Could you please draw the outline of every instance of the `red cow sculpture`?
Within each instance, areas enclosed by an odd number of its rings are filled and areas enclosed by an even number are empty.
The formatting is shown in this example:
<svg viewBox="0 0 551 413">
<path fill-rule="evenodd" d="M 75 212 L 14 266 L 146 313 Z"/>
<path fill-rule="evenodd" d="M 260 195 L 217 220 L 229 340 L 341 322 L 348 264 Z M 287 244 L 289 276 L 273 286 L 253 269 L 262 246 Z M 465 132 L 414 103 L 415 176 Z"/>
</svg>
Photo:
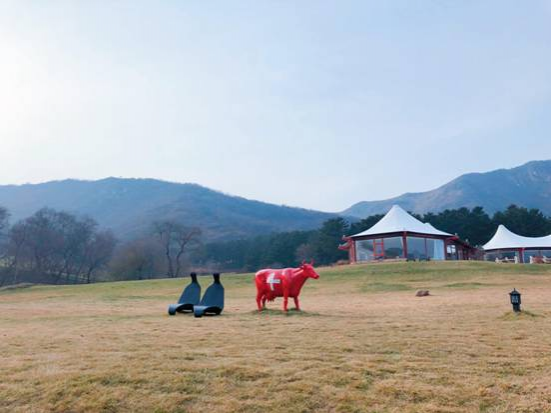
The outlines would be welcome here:
<svg viewBox="0 0 551 413">
<path fill-rule="evenodd" d="M 277 297 L 284 297 L 283 305 L 284 311 L 288 311 L 288 298 L 292 297 L 295 303 L 296 309 L 300 311 L 299 300 L 301 289 L 308 278 L 318 279 L 319 276 L 314 269 L 313 261 L 310 263 L 303 262 L 299 268 L 273 269 L 265 269 L 256 273 L 255 277 L 255 281 L 257 289 L 257 295 L 256 299 L 259 311 L 266 307 L 266 300 L 272 301 Z"/>
</svg>

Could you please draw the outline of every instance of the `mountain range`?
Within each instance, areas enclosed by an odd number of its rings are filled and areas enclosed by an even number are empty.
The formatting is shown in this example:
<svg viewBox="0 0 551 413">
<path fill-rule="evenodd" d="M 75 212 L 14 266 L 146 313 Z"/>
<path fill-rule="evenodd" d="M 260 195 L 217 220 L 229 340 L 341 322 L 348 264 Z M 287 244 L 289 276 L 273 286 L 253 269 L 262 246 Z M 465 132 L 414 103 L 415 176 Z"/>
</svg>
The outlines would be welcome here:
<svg viewBox="0 0 551 413">
<path fill-rule="evenodd" d="M 270 204 L 229 195 L 194 184 L 174 183 L 151 179 L 133 179 L 109 178 L 96 181 L 66 180 L 35 184 L 0 186 L 0 205 L 9 208 L 12 222 L 29 216 L 42 207 L 49 207 L 92 217 L 103 227 L 112 229 L 120 239 L 129 239 L 141 236 L 150 230 L 154 220 L 173 219 L 202 228 L 205 240 L 224 240 L 282 231 L 314 229 L 318 227 L 327 219 L 341 215 L 350 218 L 363 218 L 375 214 L 385 213 L 396 203 L 406 210 L 418 213 L 437 212 L 449 208 L 483 206 L 488 213 L 504 209 L 511 204 L 539 209 L 551 216 L 551 161 L 534 161 L 515 168 L 463 175 L 434 190 L 420 193 L 408 193 L 386 200 L 361 202 L 338 214 Z"/>
<path fill-rule="evenodd" d="M 394 198 L 377 201 L 366 201 L 360 202 L 345 210 L 341 214 L 362 218 L 375 214 L 386 213 L 394 203 L 409 211 L 417 213 L 435 212 L 462 207 L 468 207 L 483 206 L 487 213 L 491 213 L 507 208 L 510 204 L 531 208 L 538 208 L 546 214 L 551 216 L 551 160 L 545 161 L 533 161 L 511 169 L 501 169 L 485 173 L 471 173 L 463 175 L 438 188 L 430 191 L 417 193 L 407 193 Z"/>
<path fill-rule="evenodd" d="M 194 184 L 181 184 L 149 179 L 130 179 L 109 178 L 95 181 L 66 180 L 35 184 L 0 186 L 0 205 L 9 209 L 12 222 L 31 215 L 41 207 L 48 207 L 94 218 L 102 227 L 109 228 L 121 239 L 128 239 L 141 236 L 150 231 L 153 221 L 167 219 L 178 220 L 190 226 L 201 227 L 205 240 L 221 240 L 245 237 L 266 233 L 317 228 L 324 221 L 334 216 L 333 214 L 270 204 L 229 195 Z"/>
</svg>

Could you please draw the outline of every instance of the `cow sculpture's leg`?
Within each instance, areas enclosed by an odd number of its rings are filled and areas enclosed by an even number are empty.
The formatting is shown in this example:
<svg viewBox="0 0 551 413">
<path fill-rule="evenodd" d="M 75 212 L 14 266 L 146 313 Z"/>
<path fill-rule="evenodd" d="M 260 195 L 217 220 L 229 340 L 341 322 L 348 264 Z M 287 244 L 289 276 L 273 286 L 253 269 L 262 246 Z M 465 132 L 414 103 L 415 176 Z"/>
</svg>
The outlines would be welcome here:
<svg viewBox="0 0 551 413">
<path fill-rule="evenodd" d="M 266 304 L 267 298 L 265 294 L 262 299 L 262 308 L 264 309 L 266 308 Z"/>
<path fill-rule="evenodd" d="M 261 301 L 263 298 L 263 293 L 259 292 L 257 292 L 256 303 L 257 301 L 257 306 L 259 311 L 262 311 L 263 307 L 261 303 Z"/>
<path fill-rule="evenodd" d="M 287 312 L 288 310 L 288 296 L 289 298 L 288 292 L 285 291 L 284 294 L 284 311 Z"/>
<path fill-rule="evenodd" d="M 294 297 L 295 306 L 297 311 L 300 311 L 299 301 L 298 296 L 296 297 Z"/>
</svg>

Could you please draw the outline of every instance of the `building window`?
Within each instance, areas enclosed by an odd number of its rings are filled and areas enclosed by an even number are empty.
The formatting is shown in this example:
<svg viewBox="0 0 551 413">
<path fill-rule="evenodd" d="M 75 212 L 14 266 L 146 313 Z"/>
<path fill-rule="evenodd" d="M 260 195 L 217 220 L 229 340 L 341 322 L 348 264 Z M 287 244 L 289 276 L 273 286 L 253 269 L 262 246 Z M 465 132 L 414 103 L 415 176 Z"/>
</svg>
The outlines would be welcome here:
<svg viewBox="0 0 551 413">
<path fill-rule="evenodd" d="M 519 252 L 514 250 L 503 250 L 501 251 L 495 251 L 489 252 L 485 254 L 485 260 L 490 261 L 496 261 L 494 260 L 499 259 L 501 260 L 506 258 L 512 260 L 516 259 L 515 258 L 519 259 Z"/>
<path fill-rule="evenodd" d="M 452 260 L 457 260 L 458 258 L 458 252 L 455 244 L 450 244 L 446 246 L 447 258 L 447 259 Z"/>
<path fill-rule="evenodd" d="M 403 257 L 404 252 L 403 243 L 403 239 L 400 237 L 395 237 L 391 238 L 383 238 L 384 244 L 384 253 L 386 259 L 392 259 L 399 258 Z"/>
<path fill-rule="evenodd" d="M 356 260 L 359 262 L 365 261 L 369 261 L 373 260 L 374 256 L 373 247 L 373 240 L 362 240 L 355 242 L 356 250 Z"/>
<path fill-rule="evenodd" d="M 355 241 L 356 249 L 356 259 L 358 262 L 367 261 L 371 261 L 377 259 L 391 259 L 403 257 L 404 250 L 403 247 L 403 241 L 401 237 L 393 237 L 389 238 L 383 238 L 368 240 Z"/>
<path fill-rule="evenodd" d="M 407 237 L 408 255 L 408 259 L 423 260 L 445 260 L 444 241 L 440 239 L 425 238 L 417 237 Z"/>
<path fill-rule="evenodd" d="M 551 256 L 551 250 L 541 250 L 527 249 L 529 250 L 524 250 L 524 254 L 523 258 L 525 263 L 529 263 L 531 262 L 530 258 L 532 257 L 537 258 L 550 258 Z"/>
<path fill-rule="evenodd" d="M 427 259 L 427 255 L 426 238 L 412 237 L 407 237 L 408 254 L 407 258 L 411 260 L 423 260 Z"/>
<path fill-rule="evenodd" d="M 427 239 L 427 253 L 428 257 L 432 260 L 445 260 L 445 256 L 444 241 L 440 239 Z"/>
</svg>

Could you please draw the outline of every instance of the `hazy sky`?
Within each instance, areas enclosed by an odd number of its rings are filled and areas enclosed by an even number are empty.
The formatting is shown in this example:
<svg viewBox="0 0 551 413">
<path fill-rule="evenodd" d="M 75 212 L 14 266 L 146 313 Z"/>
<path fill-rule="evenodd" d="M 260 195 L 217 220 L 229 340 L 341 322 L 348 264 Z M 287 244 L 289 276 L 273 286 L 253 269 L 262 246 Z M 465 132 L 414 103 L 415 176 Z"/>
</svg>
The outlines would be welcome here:
<svg viewBox="0 0 551 413">
<path fill-rule="evenodd" d="M 193 182 L 234 194 L 266 201 L 326 210 L 341 210 L 358 201 L 380 199 L 407 192 L 432 189 L 463 173 L 515 166 L 533 159 L 551 159 L 551 0 L 510 1 L 318 0 L 45 1 L 0 0 L 0 184 L 35 182 L 68 178 L 96 179 L 109 176 L 157 178 L 181 182 Z"/>
</svg>

